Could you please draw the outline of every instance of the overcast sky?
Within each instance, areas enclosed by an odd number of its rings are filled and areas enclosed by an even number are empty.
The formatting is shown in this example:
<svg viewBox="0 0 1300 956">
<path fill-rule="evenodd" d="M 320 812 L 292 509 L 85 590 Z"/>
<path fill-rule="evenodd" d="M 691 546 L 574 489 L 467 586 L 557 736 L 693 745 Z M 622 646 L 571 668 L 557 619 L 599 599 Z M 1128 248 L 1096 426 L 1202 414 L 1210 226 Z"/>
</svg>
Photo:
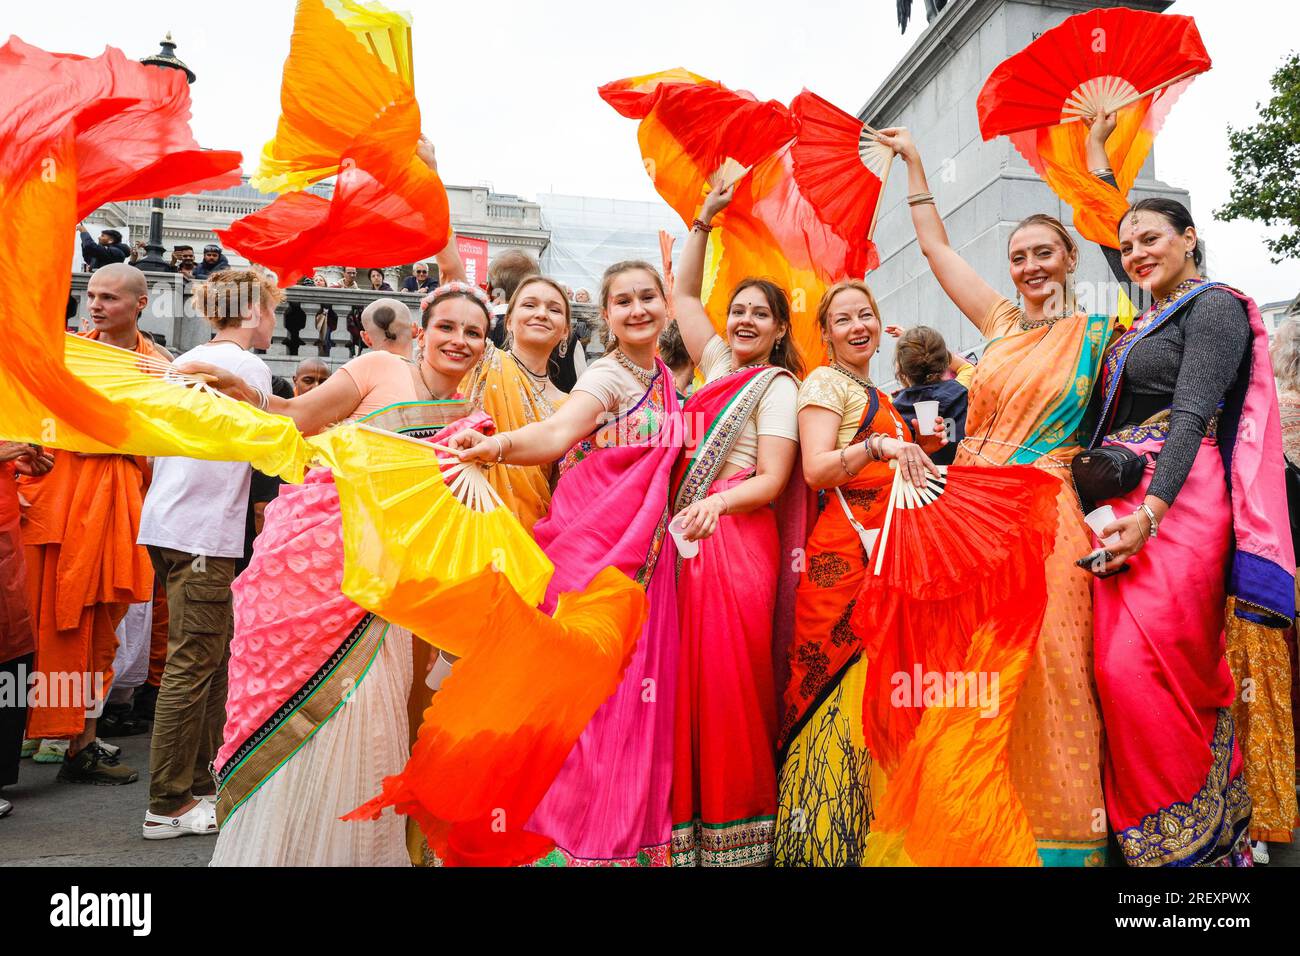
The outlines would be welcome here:
<svg viewBox="0 0 1300 956">
<path fill-rule="evenodd" d="M 804 86 L 855 113 L 925 27 L 923 0 L 917 0 L 907 36 L 899 36 L 893 0 L 656 0 L 635 4 L 590 0 L 451 2 L 444 0 L 393 0 L 389 6 L 413 12 L 416 82 L 426 130 L 437 146 L 440 170 L 450 184 L 490 183 L 497 190 L 527 196 L 551 192 L 652 200 L 657 197 L 642 169 L 633 122 L 618 115 L 595 94 L 603 82 L 680 65 L 760 97 L 788 101 Z M 0 28 L 48 50 L 94 54 L 113 44 L 135 59 L 155 51 L 164 31 L 172 30 L 181 58 L 196 71 L 193 127 L 204 146 L 241 149 L 249 170 L 276 123 L 280 74 L 292 27 L 293 0 L 233 0 L 180 4 L 56 0 L 54 4 L 5 4 Z M 1226 201 L 1230 186 L 1226 125 L 1246 126 L 1256 118 L 1256 104 L 1270 97 L 1269 78 L 1287 52 L 1300 47 L 1300 5 L 1291 0 L 1177 0 L 1169 12 L 1194 15 L 1215 65 L 1179 99 L 1156 143 L 1157 176 L 1192 191 L 1194 216 L 1211 250 L 1214 274 L 1239 286 L 1263 303 L 1300 293 L 1300 262 L 1270 265 L 1258 224 L 1214 222 L 1212 212 Z"/>
</svg>

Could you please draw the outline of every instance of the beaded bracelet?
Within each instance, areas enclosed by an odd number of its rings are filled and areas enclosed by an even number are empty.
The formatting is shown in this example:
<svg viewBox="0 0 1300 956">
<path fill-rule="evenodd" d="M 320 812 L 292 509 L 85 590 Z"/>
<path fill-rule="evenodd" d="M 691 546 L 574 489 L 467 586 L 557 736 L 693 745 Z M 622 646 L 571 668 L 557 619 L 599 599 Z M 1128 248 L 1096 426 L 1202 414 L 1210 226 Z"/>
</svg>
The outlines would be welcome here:
<svg viewBox="0 0 1300 956">
<path fill-rule="evenodd" d="M 702 232 L 707 234 L 707 233 L 711 232 L 712 226 L 697 218 L 693 220 L 691 227 L 692 230 L 698 229 Z"/>
</svg>

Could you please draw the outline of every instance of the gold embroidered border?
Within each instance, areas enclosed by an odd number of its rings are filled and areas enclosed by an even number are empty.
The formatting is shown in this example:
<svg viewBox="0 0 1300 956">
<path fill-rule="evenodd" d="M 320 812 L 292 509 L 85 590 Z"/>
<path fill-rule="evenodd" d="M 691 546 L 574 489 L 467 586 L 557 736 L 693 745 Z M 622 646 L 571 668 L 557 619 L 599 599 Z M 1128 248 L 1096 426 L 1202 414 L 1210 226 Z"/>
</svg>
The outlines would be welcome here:
<svg viewBox="0 0 1300 956">
<path fill-rule="evenodd" d="M 1145 816 L 1137 826 L 1117 832 L 1116 836 L 1128 866 L 1192 865 L 1210 863 L 1232 849 L 1239 823 L 1250 817 L 1251 805 L 1243 774 L 1229 782 L 1234 736 L 1234 726 L 1230 711 L 1220 707 L 1211 744 L 1212 761 L 1205 783 L 1189 803 L 1176 803 Z"/>
<path fill-rule="evenodd" d="M 355 692 L 381 648 L 388 628 L 388 623 L 373 615 L 368 615 L 369 622 L 337 663 L 328 660 L 324 666 L 329 671 L 303 701 L 282 717 L 272 719 L 272 725 L 256 732 L 266 736 L 221 779 L 216 807 L 218 823 L 222 824 L 305 744 Z"/>
<path fill-rule="evenodd" d="M 775 817 L 757 817 L 721 825 L 706 825 L 698 819 L 674 828 L 671 843 L 671 865 L 678 867 L 702 866 L 719 867 L 768 866 L 774 858 Z"/>
</svg>

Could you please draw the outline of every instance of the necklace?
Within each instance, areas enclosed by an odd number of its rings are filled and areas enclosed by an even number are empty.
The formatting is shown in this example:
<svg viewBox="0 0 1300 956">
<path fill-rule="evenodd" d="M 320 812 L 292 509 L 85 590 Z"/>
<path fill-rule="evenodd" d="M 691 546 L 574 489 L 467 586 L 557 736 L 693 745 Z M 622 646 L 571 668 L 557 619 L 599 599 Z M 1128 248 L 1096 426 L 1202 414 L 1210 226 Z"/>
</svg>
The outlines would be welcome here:
<svg viewBox="0 0 1300 956">
<path fill-rule="evenodd" d="M 831 364 L 831 368 L 850 378 L 865 390 L 870 390 L 875 387 L 869 380 L 862 377 L 844 367 L 838 361 Z"/>
<path fill-rule="evenodd" d="M 648 370 L 636 364 L 621 351 L 616 349 L 613 354 L 616 361 L 636 378 L 644 387 L 649 388 L 658 373 L 657 369 Z"/>
<path fill-rule="evenodd" d="M 439 400 L 436 395 L 435 390 L 429 385 L 425 375 L 425 369 L 423 361 L 416 363 L 409 359 L 403 359 L 414 365 L 422 385 L 428 394 L 430 399 L 435 401 Z"/>
<path fill-rule="evenodd" d="M 1064 314 L 1044 317 L 1036 320 L 1029 320 L 1022 309 L 1019 323 L 1019 327 L 1023 330 L 1028 331 L 1053 325 L 1067 316 Z"/>
<path fill-rule="evenodd" d="M 515 362 L 535 381 L 539 383 L 545 383 L 549 381 L 549 375 L 545 372 L 540 374 L 533 371 L 513 349 L 509 351 Z"/>
</svg>

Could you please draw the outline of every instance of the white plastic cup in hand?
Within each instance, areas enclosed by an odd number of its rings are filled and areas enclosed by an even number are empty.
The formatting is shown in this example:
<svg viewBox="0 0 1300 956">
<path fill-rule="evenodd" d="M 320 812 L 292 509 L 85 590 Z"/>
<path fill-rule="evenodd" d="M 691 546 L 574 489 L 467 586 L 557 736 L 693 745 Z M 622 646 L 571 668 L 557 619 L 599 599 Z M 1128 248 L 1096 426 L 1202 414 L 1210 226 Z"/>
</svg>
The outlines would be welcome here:
<svg viewBox="0 0 1300 956">
<path fill-rule="evenodd" d="M 1096 509 L 1085 516 L 1085 521 L 1096 537 L 1101 540 L 1102 531 L 1116 520 L 1114 511 L 1112 506 L 1106 505 Z M 1102 540 L 1102 546 L 1109 547 L 1119 544 L 1120 536 L 1116 533 Z"/>
<path fill-rule="evenodd" d="M 699 542 L 694 540 L 687 540 L 684 536 L 685 532 L 683 515 L 678 515 L 672 519 L 669 525 L 669 531 L 675 542 L 679 555 L 685 559 L 689 559 L 697 555 L 699 550 Z"/>
<path fill-rule="evenodd" d="M 918 435 L 927 436 L 935 434 L 934 426 L 939 410 L 939 403 L 936 399 L 916 402 L 914 408 L 917 417 Z"/>
</svg>

